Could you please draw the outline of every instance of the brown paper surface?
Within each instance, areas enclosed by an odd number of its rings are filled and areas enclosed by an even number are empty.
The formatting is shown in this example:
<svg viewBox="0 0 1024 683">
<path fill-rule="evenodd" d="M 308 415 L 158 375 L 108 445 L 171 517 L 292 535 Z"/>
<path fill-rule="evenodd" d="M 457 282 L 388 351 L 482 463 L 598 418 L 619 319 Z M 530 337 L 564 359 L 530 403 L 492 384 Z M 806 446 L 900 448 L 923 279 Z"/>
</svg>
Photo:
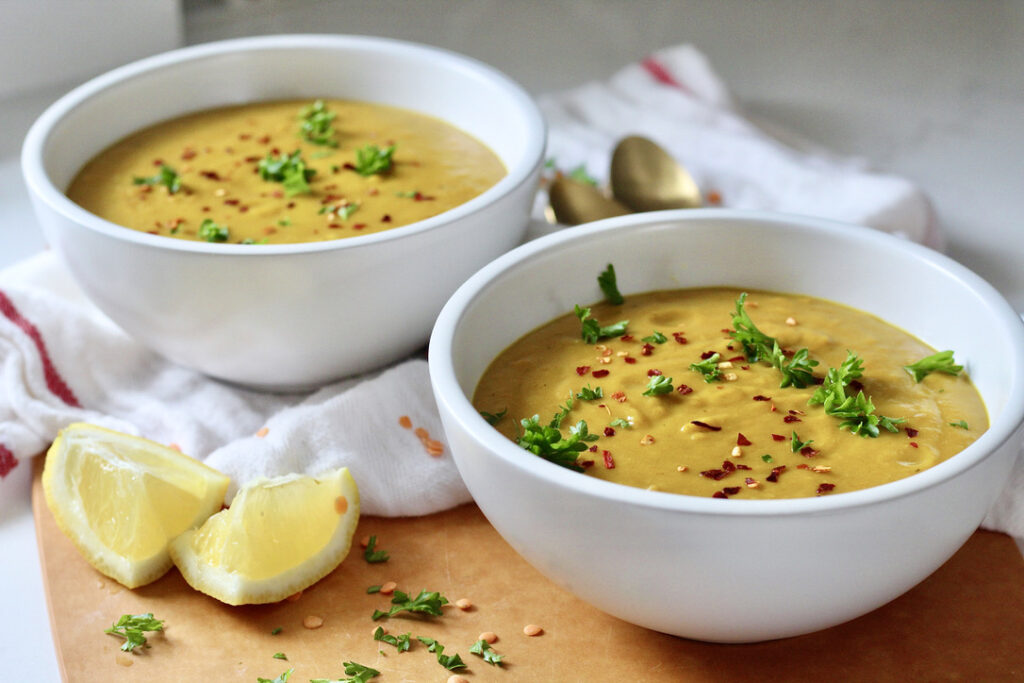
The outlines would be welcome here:
<svg viewBox="0 0 1024 683">
<path fill-rule="evenodd" d="M 1024 680 L 1024 562 L 1011 537 L 979 530 L 951 560 L 919 586 L 886 606 L 846 624 L 805 636 L 757 644 L 719 645 L 691 641 L 650 631 L 604 614 L 570 595 L 539 574 L 505 543 L 473 504 L 420 518 L 362 518 L 355 538 L 374 535 L 391 560 L 369 565 L 357 545 L 339 568 L 294 601 L 262 606 L 229 607 L 192 590 L 174 569 L 152 585 L 129 591 L 92 569 L 57 527 L 44 501 L 39 475 L 42 458 L 37 458 L 33 503 L 49 609 L 60 666 L 66 681 L 246 681 L 275 677 L 294 666 L 289 683 L 305 683 L 311 678 L 345 678 L 342 662 L 355 661 L 383 672 L 375 681 L 446 681 L 450 674 L 415 636 L 425 636 L 443 643 L 446 654 L 458 653 L 469 667 L 459 672 L 470 681 L 854 681 L 977 681 Z M 453 602 L 468 597 L 475 606 L 466 612 L 449 605 L 443 617 L 394 617 L 374 623 L 370 614 L 387 606 L 387 596 L 366 594 L 367 587 L 393 580 L 407 593 L 436 589 Z M 151 647 L 134 656 L 119 651 L 121 639 L 103 633 L 121 614 L 146 612 L 165 620 L 166 632 L 149 636 Z M 506 657 L 501 668 L 486 664 L 468 649 L 485 630 L 499 635 L 494 650 Z M 413 647 L 403 654 L 371 637 L 378 623 L 394 634 L 412 633 Z M 323 627 L 310 631 L 301 624 L 308 614 L 323 617 Z M 542 625 L 544 634 L 529 638 L 522 633 L 526 624 Z M 288 661 L 272 658 L 281 651 Z"/>
</svg>

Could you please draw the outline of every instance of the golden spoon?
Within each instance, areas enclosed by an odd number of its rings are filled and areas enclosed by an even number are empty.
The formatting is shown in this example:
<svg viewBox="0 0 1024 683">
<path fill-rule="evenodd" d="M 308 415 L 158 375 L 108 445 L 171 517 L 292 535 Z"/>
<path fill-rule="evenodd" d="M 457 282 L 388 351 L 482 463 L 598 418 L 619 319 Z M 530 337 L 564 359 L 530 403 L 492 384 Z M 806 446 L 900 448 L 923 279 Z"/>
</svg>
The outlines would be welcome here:
<svg viewBox="0 0 1024 683">
<path fill-rule="evenodd" d="M 700 191 L 691 175 L 661 147 L 649 139 L 637 136 L 625 137 L 618 143 L 612 155 L 610 179 L 613 196 L 634 212 L 642 212 L 666 209 L 695 208 L 703 204 Z"/>
<path fill-rule="evenodd" d="M 554 180 L 548 188 L 550 207 L 557 222 L 566 225 L 576 225 L 601 219 L 631 213 L 628 208 L 614 199 L 607 197 L 597 187 L 563 176 Z"/>
</svg>

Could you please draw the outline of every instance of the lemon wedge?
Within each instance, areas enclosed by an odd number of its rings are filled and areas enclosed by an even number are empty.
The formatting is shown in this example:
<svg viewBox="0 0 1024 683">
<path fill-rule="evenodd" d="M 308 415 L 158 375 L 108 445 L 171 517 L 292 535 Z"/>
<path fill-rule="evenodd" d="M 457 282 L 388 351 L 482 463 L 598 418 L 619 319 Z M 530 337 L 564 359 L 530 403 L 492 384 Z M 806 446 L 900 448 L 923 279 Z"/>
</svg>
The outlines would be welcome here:
<svg viewBox="0 0 1024 683">
<path fill-rule="evenodd" d="M 173 565 L 167 550 L 169 541 L 187 529 L 197 526 L 221 508 L 230 478 L 179 451 L 148 440 L 83 423 L 75 423 L 62 430 L 47 453 L 42 480 L 46 501 L 59 527 L 72 541 L 93 567 L 127 587 L 134 588 L 155 581 Z"/>
<path fill-rule="evenodd" d="M 348 554 L 359 517 L 359 495 L 357 486 L 346 467 L 314 478 L 295 474 L 269 479 L 260 477 L 241 488 L 228 508 L 212 516 L 198 529 L 187 531 L 170 543 L 170 552 L 174 562 L 187 582 L 195 589 L 230 605 L 269 603 L 279 601 L 308 587 L 335 569 Z"/>
</svg>

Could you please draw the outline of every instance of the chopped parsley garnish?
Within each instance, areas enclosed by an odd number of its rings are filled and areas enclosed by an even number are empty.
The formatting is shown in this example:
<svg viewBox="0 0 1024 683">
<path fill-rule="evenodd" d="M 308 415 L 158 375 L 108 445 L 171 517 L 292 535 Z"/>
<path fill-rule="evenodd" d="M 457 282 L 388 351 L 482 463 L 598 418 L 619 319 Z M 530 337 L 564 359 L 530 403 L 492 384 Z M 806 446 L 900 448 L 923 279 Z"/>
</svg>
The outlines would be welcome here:
<svg viewBox="0 0 1024 683">
<path fill-rule="evenodd" d="M 368 540 L 367 545 L 364 551 L 364 559 L 369 563 L 381 563 L 385 562 L 389 559 L 389 555 L 387 551 L 379 550 L 375 549 L 377 539 L 375 535 L 371 535 Z"/>
<path fill-rule="evenodd" d="M 285 227 L 292 226 L 292 221 L 288 216 L 277 221 L 278 226 Z"/>
<path fill-rule="evenodd" d="M 773 462 L 773 457 L 769 454 L 765 454 L 761 456 L 762 461 L 766 463 L 770 463 Z"/>
<path fill-rule="evenodd" d="M 800 440 L 796 432 L 797 431 L 793 431 L 791 441 L 791 450 L 794 454 L 799 451 L 803 448 L 808 446 L 813 443 L 813 439 L 809 440 L 805 442 Z"/>
<path fill-rule="evenodd" d="M 507 406 L 506 408 L 497 413 L 492 413 L 485 411 L 479 411 L 480 415 L 492 426 L 496 425 L 507 413 Z"/>
<path fill-rule="evenodd" d="M 354 170 L 362 176 L 367 177 L 376 174 L 384 174 L 392 168 L 392 159 L 396 146 L 392 145 L 383 148 L 376 145 L 366 145 L 356 150 L 356 159 Z"/>
<path fill-rule="evenodd" d="M 593 186 L 597 186 L 597 180 L 595 179 L 588 173 L 584 164 L 581 164 L 574 168 L 567 173 L 568 177 L 578 182 Z"/>
<path fill-rule="evenodd" d="M 969 430 L 969 425 L 965 420 L 961 419 L 960 421 L 948 423 L 950 424 L 948 425 L 966 430 Z"/>
<path fill-rule="evenodd" d="M 673 391 L 672 378 L 662 375 L 655 375 L 650 378 L 648 385 L 643 394 L 645 396 L 655 396 L 669 393 Z"/>
<path fill-rule="evenodd" d="M 384 617 L 389 617 L 404 611 L 427 614 L 437 616 L 442 615 L 442 606 L 448 604 L 448 600 L 438 592 L 430 592 L 423 590 L 414 598 L 403 592 L 396 590 L 391 600 L 392 604 L 388 611 L 375 610 L 371 618 L 376 621 Z"/>
<path fill-rule="evenodd" d="M 181 181 L 179 176 L 173 168 L 162 163 L 158 173 L 150 177 L 133 177 L 133 185 L 149 185 L 147 186 L 161 185 L 165 186 L 170 194 L 176 194 L 181 188 Z"/>
<path fill-rule="evenodd" d="M 331 206 L 323 206 L 318 211 L 318 215 L 331 214 L 342 220 L 346 220 L 356 211 L 360 208 L 360 202 L 350 202 L 342 204 L 338 204 Z"/>
<path fill-rule="evenodd" d="M 379 671 L 355 662 L 343 662 L 344 673 L 351 678 L 337 679 L 310 679 L 310 683 L 365 683 L 371 679 L 380 675 Z"/>
<path fill-rule="evenodd" d="M 281 633 L 283 629 L 283 628 L 279 626 L 274 629 L 269 633 L 272 635 L 277 635 Z"/>
<path fill-rule="evenodd" d="M 667 337 L 659 331 L 655 331 L 650 335 L 642 338 L 642 341 L 649 343 L 663 344 L 667 341 Z"/>
<path fill-rule="evenodd" d="M 285 192 L 289 197 L 312 192 L 308 182 L 316 173 L 315 169 L 307 168 L 299 149 L 290 154 L 282 154 L 276 158 L 270 153 L 258 162 L 258 169 L 261 179 L 273 182 L 281 182 L 284 186 Z"/>
<path fill-rule="evenodd" d="M 269 679 L 261 677 L 257 677 L 257 683 L 287 683 L 291 674 L 292 674 L 295 668 L 291 668 L 281 674 L 277 677 L 273 679 Z"/>
<path fill-rule="evenodd" d="M 875 407 L 872 401 L 859 390 L 856 396 L 847 396 L 846 388 L 852 381 L 861 377 L 863 372 L 863 361 L 857 356 L 848 350 L 847 357 L 838 368 L 829 368 L 822 385 L 818 387 L 808 402 L 809 405 L 821 404 L 828 415 L 841 419 L 840 428 L 847 428 L 853 433 L 865 437 L 876 437 L 880 434 L 879 426 L 891 432 L 898 432 L 898 424 L 905 422 L 905 418 L 891 418 L 874 414 Z"/>
<path fill-rule="evenodd" d="M 739 296 L 736 302 L 736 310 L 732 320 L 734 331 L 729 335 L 743 346 L 745 356 L 749 362 L 766 361 L 781 372 L 783 376 L 780 388 L 792 386 L 803 388 L 814 383 L 812 368 L 818 365 L 818 361 L 811 359 L 806 348 L 800 349 L 787 358 L 776 339 L 768 336 L 758 329 L 745 310 L 746 291 Z"/>
<path fill-rule="evenodd" d="M 632 428 L 633 425 L 628 421 L 622 418 L 617 418 L 611 421 L 610 426 L 618 428 Z"/>
<path fill-rule="evenodd" d="M 426 645 L 430 652 L 436 653 L 438 662 L 446 669 L 450 671 L 467 667 L 458 654 L 452 655 L 447 655 L 443 654 L 445 648 L 437 640 L 421 636 L 417 636 L 418 640 Z"/>
<path fill-rule="evenodd" d="M 382 588 L 382 585 L 370 585 L 366 590 L 366 594 L 375 594 L 380 592 Z"/>
<path fill-rule="evenodd" d="M 268 243 L 268 238 L 263 238 L 257 241 L 250 238 L 245 238 L 238 244 L 247 245 L 263 245 Z"/>
<path fill-rule="evenodd" d="M 555 413 L 549 425 L 551 427 L 556 429 L 560 428 L 561 424 L 569 414 L 573 407 L 573 400 L 571 396 L 567 400 L 565 406 L 559 406 L 559 411 Z"/>
<path fill-rule="evenodd" d="M 598 283 L 608 302 L 614 305 L 620 305 L 625 302 L 622 294 L 618 291 L 616 275 L 613 264 L 608 264 L 606 269 L 597 278 Z"/>
<path fill-rule="evenodd" d="M 502 666 L 503 655 L 497 654 L 486 640 L 480 639 L 470 647 L 469 652 L 472 654 L 476 654 L 482 657 L 486 663 L 497 666 Z"/>
<path fill-rule="evenodd" d="M 586 422 L 582 420 L 570 427 L 570 435 L 564 438 L 557 426 L 541 425 L 538 414 L 520 421 L 524 431 L 517 441 L 519 446 L 553 463 L 581 473 L 584 469 L 576 463 L 578 453 L 588 450 L 587 442 L 596 441 L 599 437 L 595 434 L 590 434 Z"/>
<path fill-rule="evenodd" d="M 300 115 L 300 137 L 314 144 L 335 147 L 339 145 L 334 137 L 336 132 L 333 127 L 333 120 L 337 117 L 336 113 L 329 112 L 324 101 L 318 99 L 311 105 L 304 108 Z"/>
<path fill-rule="evenodd" d="M 954 362 L 952 350 L 945 350 L 926 357 L 910 365 L 903 367 L 909 372 L 916 382 L 921 382 L 924 377 L 933 372 L 940 372 L 956 376 L 963 370 L 963 366 L 959 365 Z"/>
<path fill-rule="evenodd" d="M 411 633 L 407 633 L 396 636 L 385 633 L 383 628 L 378 626 L 373 634 L 374 640 L 384 642 L 395 646 L 398 652 L 405 652 L 409 650 L 411 645 Z"/>
<path fill-rule="evenodd" d="M 721 373 L 718 364 L 720 358 L 720 354 L 716 353 L 701 361 L 690 365 L 690 370 L 700 373 L 703 377 L 706 383 L 710 383 L 721 378 Z"/>
<path fill-rule="evenodd" d="M 276 659 L 283 660 L 287 660 L 287 656 L 282 652 L 278 652 L 272 655 L 272 657 Z"/>
<path fill-rule="evenodd" d="M 576 316 L 581 321 L 581 337 L 586 343 L 594 344 L 601 339 L 622 336 L 626 331 L 629 320 L 623 320 L 608 326 L 601 326 L 596 319 L 590 317 L 591 312 L 591 308 L 587 307 L 586 308 L 575 305 L 574 311 Z"/>
<path fill-rule="evenodd" d="M 124 614 L 109 628 L 104 631 L 105 633 L 122 637 L 126 640 L 121 646 L 121 650 L 127 652 L 133 652 L 136 647 L 148 647 L 144 632 L 157 632 L 163 630 L 163 621 L 154 618 L 153 613 L 145 613 L 136 615 Z"/>
<path fill-rule="evenodd" d="M 583 388 L 576 394 L 576 398 L 582 400 L 589 401 L 603 398 L 603 389 L 599 386 L 593 389 L 588 385 Z"/>
</svg>

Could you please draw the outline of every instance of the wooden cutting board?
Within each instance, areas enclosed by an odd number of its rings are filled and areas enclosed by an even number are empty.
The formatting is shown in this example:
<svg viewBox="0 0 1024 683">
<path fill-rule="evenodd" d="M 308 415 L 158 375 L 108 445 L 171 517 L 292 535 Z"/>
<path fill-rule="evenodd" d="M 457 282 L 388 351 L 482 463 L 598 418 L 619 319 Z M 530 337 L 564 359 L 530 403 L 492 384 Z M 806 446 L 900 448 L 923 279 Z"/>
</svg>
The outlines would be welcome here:
<svg viewBox="0 0 1024 683">
<path fill-rule="evenodd" d="M 386 563 L 368 564 L 357 547 L 337 570 L 293 601 L 261 606 L 229 607 L 192 590 L 174 569 L 154 584 L 131 591 L 94 571 L 60 532 L 46 506 L 39 478 L 42 458 L 37 458 L 33 503 L 51 622 L 63 679 L 75 683 L 90 681 L 237 681 L 253 683 L 260 677 L 271 679 L 294 667 L 289 683 L 305 683 L 311 678 L 344 678 L 342 662 L 354 661 L 382 671 L 376 681 L 446 681 L 449 674 L 415 637 L 423 635 L 443 643 L 446 654 L 458 653 L 469 667 L 460 673 L 470 681 L 693 681 L 697 682 L 800 681 L 1024 681 L 1024 560 L 1011 537 L 982 530 L 929 579 L 895 601 L 863 617 L 819 633 L 778 641 L 745 645 L 718 645 L 690 641 L 646 630 L 601 613 L 546 580 L 505 543 L 473 504 L 420 518 L 362 518 L 356 538 L 374 534 L 391 559 Z M 367 587 L 388 581 L 413 595 L 422 589 L 439 591 L 451 601 L 467 597 L 475 605 L 467 612 L 448 606 L 443 617 L 370 620 L 373 610 L 386 607 L 386 597 L 366 593 Z M 151 647 L 136 656 L 119 652 L 121 640 L 103 633 L 121 614 L 146 612 L 166 621 L 166 632 L 149 637 Z M 493 649 L 505 656 L 503 668 L 491 666 L 467 650 L 485 630 L 500 636 Z M 371 636 L 378 623 L 394 634 L 412 633 L 414 647 L 403 653 Z M 303 618 L 312 615 L 324 619 L 319 629 L 304 629 Z M 522 634 L 525 624 L 542 625 L 544 633 L 532 638 Z"/>
</svg>

